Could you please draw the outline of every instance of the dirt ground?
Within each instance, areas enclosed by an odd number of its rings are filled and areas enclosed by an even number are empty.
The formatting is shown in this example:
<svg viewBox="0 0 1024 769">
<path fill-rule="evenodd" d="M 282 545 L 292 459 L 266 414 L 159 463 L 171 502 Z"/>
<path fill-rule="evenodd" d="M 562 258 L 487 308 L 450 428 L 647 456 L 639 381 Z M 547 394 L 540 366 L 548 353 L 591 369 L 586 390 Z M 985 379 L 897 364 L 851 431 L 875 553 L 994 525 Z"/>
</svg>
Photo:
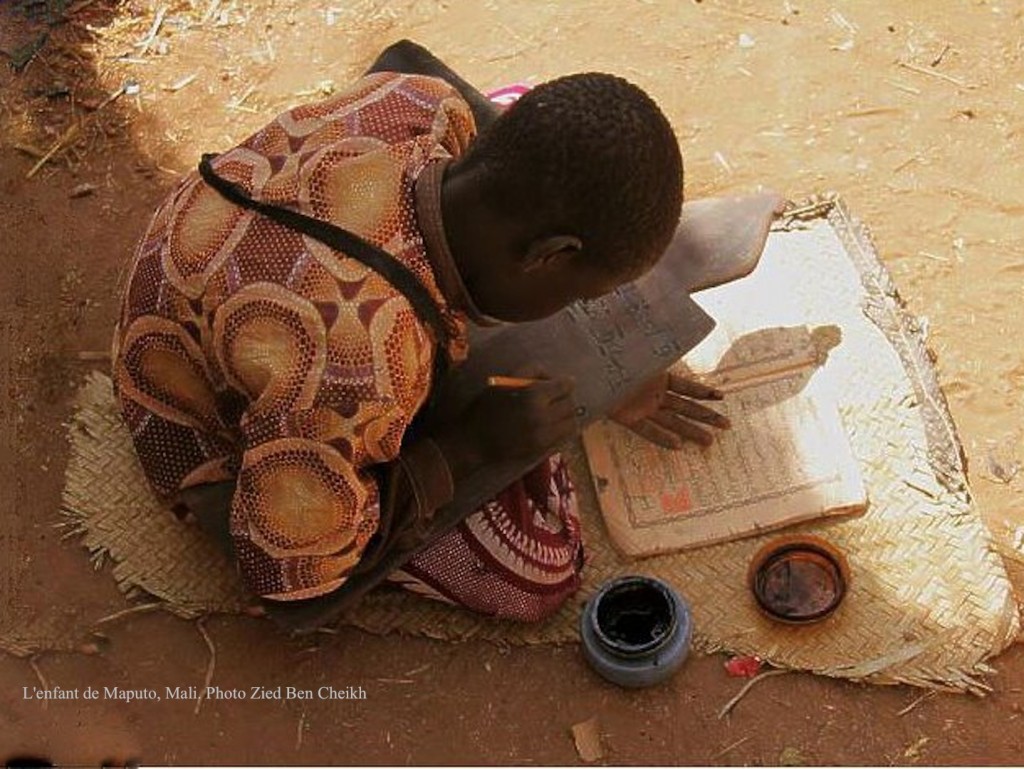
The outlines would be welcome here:
<svg viewBox="0 0 1024 769">
<path fill-rule="evenodd" d="M 98 617 L 125 606 L 108 573 L 92 569 L 84 551 L 54 530 L 67 455 L 63 429 L 76 387 L 109 347 L 120 271 L 157 202 L 202 152 L 229 148 L 279 110 L 348 82 L 389 42 L 407 36 L 427 45 L 481 88 L 587 70 L 614 71 L 640 84 L 660 102 L 676 128 L 687 165 L 686 194 L 692 198 L 769 186 L 795 199 L 824 190 L 837 190 L 873 229 L 881 253 L 914 313 L 927 318 L 942 381 L 968 455 L 976 498 L 1001 543 L 1024 533 L 1022 450 L 1024 360 L 1017 337 L 1024 328 L 1024 187 L 1019 180 L 1024 147 L 1024 15 L 1013 0 L 831 0 L 689 0 L 302 2 L 298 0 L 76 1 L 50 26 L 40 1 L 0 3 L 0 48 L 12 65 L 45 30 L 49 39 L 19 72 L 5 64 L 0 73 L 0 311 L 4 398 L 0 434 L 0 543 L 7 557 L 0 597 L 28 625 L 58 633 L 82 611 Z M 1018 644 L 996 660 L 990 697 L 928 696 L 908 688 L 874 688 L 791 673 L 758 684 L 725 720 L 717 712 L 742 684 L 723 673 L 721 657 L 695 658 L 665 687 L 631 694 L 605 684 L 587 669 L 575 648 L 502 648 L 482 643 L 450 644 L 345 631 L 313 643 L 282 640 L 267 623 L 247 618 L 211 618 L 205 626 L 217 650 L 214 683 L 222 688 L 362 686 L 366 700 L 207 701 L 195 715 L 193 702 L 25 701 L 22 690 L 44 681 L 66 688 L 200 686 L 207 671 L 208 647 L 194 624 L 154 613 L 113 624 L 99 653 L 46 653 L 34 662 L 0 654 L 0 758 L 13 752 L 46 754 L 67 765 L 135 755 L 147 763 L 523 763 L 577 763 L 570 726 L 597 717 L 608 763 L 1020 764 L 1024 649 Z M 41 154 L 68 145 L 31 173 Z"/>
</svg>

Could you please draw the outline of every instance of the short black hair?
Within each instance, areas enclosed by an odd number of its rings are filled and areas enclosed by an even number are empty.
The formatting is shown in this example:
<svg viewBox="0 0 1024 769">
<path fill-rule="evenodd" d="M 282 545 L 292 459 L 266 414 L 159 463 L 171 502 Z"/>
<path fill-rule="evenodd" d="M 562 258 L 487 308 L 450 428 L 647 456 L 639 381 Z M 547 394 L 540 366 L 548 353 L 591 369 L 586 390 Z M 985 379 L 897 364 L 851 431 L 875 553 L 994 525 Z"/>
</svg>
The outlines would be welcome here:
<svg viewBox="0 0 1024 769">
<path fill-rule="evenodd" d="M 584 240 L 584 257 L 611 275 L 640 270 L 650 265 L 665 251 L 679 221 L 683 197 L 683 165 L 678 143 L 668 119 L 644 91 L 620 77 L 602 73 L 580 73 L 549 81 L 528 92 L 475 139 L 462 159 L 466 168 L 475 167 L 483 173 L 483 194 L 497 210 L 535 222 L 553 234 L 576 234 Z"/>
</svg>

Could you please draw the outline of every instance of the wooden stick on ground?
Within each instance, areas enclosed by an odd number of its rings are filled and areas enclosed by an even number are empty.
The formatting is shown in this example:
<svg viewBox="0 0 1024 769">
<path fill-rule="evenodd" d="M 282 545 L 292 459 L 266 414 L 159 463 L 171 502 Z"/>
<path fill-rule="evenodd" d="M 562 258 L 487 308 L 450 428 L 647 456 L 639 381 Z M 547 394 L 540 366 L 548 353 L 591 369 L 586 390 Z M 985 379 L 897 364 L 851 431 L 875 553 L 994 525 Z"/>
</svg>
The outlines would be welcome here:
<svg viewBox="0 0 1024 769">
<path fill-rule="evenodd" d="M 728 701 L 718 714 L 718 718 L 721 719 L 728 715 L 739 702 L 749 691 L 755 684 L 764 679 L 774 676 L 786 674 L 792 672 L 789 670 L 775 669 L 777 670 L 769 670 L 749 680 L 732 699 Z"/>
<path fill-rule="evenodd" d="M 149 50 L 160 30 L 168 10 L 166 6 L 159 8 L 152 25 L 148 33 L 143 39 L 136 43 L 136 47 L 141 48 L 140 55 L 144 54 Z"/>
<path fill-rule="evenodd" d="M 76 356 L 78 360 L 85 362 L 107 361 L 111 359 L 111 353 L 108 351 L 79 351 Z"/>
<path fill-rule="evenodd" d="M 975 85 L 966 83 L 958 78 L 934 70 L 909 63 L 910 62 L 899 61 L 898 65 L 907 69 L 918 73 L 927 75 L 949 82 L 962 88 L 969 89 L 977 88 Z"/>
<path fill-rule="evenodd" d="M 201 618 L 196 622 L 196 626 L 203 638 L 210 652 L 210 658 L 205 677 L 202 691 L 197 699 L 193 714 L 198 715 L 207 691 L 211 684 L 215 672 L 216 656 L 216 649 L 212 639 L 205 627 L 205 618 Z"/>
<path fill-rule="evenodd" d="M 105 624 L 127 616 L 146 612 L 160 608 L 165 604 L 162 602 L 152 602 L 154 603 L 143 604 L 127 608 L 101 618 L 93 623 L 95 625 Z"/>
<path fill-rule="evenodd" d="M 750 740 L 752 736 L 748 735 L 748 736 L 743 737 L 727 746 L 721 750 L 712 757 L 712 762 L 719 759 L 736 748 Z"/>
<path fill-rule="evenodd" d="M 937 690 L 931 690 L 922 695 L 917 698 L 907 706 L 897 712 L 896 716 L 901 717 L 907 714 L 926 701 L 937 695 Z"/>
<path fill-rule="evenodd" d="M 891 80 L 886 80 L 885 82 L 905 92 L 915 95 L 920 95 L 921 91 L 918 88 L 895 81 Z"/>
<path fill-rule="evenodd" d="M 45 154 L 37 162 L 26 175 L 26 178 L 31 178 L 52 158 L 62 149 L 66 147 L 79 134 L 80 128 L 79 123 L 73 123 Z"/>
<path fill-rule="evenodd" d="M 952 46 L 948 43 L 946 43 L 943 48 L 937 56 L 930 62 L 930 66 L 934 68 L 938 66 L 942 61 L 947 53 L 950 51 Z"/>
<path fill-rule="evenodd" d="M 38 655 L 35 655 L 29 658 L 28 662 L 39 681 L 41 689 L 49 691 L 50 685 L 40 668 L 37 661 Z M 42 701 L 42 706 L 44 710 L 48 707 L 48 699 L 44 698 Z"/>
<path fill-rule="evenodd" d="M 46 153 L 38 148 L 27 144 L 20 143 L 16 143 L 11 146 L 15 149 L 24 153 L 37 160 L 43 157 Z"/>
<path fill-rule="evenodd" d="M 58 140 L 37 162 L 26 175 L 26 178 L 32 178 L 46 163 L 63 150 L 69 148 L 72 140 L 77 138 L 81 130 L 80 122 L 74 122 Z M 123 86 L 116 90 L 101 103 L 97 107 L 93 114 L 94 116 L 111 103 L 124 94 L 125 90 Z"/>
</svg>

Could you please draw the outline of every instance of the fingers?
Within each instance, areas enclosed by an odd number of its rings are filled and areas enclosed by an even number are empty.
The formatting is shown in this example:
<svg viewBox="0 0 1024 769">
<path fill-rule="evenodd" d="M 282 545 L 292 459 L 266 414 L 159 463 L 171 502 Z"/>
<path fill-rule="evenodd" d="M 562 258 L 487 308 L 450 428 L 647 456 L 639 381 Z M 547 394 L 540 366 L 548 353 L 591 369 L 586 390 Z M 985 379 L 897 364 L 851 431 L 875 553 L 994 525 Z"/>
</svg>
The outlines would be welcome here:
<svg viewBox="0 0 1024 769">
<path fill-rule="evenodd" d="M 516 457 L 532 456 L 551 449 L 577 433 L 577 424 L 573 394 L 575 382 L 570 378 L 541 378 L 520 376 L 527 373 L 542 374 L 540 370 L 521 371 L 517 372 L 518 381 L 510 377 L 495 375 L 493 380 L 468 408 L 462 421 L 471 435 L 469 442 L 478 447 L 477 452 L 483 461 L 501 461 Z"/>
<path fill-rule="evenodd" d="M 713 434 L 691 422 L 674 415 L 663 412 L 659 413 L 651 417 L 649 421 L 675 434 L 682 441 L 692 441 L 704 446 L 712 445 L 714 439 Z"/>
<path fill-rule="evenodd" d="M 649 420 L 645 420 L 635 424 L 630 427 L 634 432 L 649 441 L 663 448 L 674 450 L 682 448 L 683 442 L 681 438 L 673 432 Z"/>
<path fill-rule="evenodd" d="M 689 378 L 669 373 L 668 391 L 684 396 L 704 400 L 723 400 L 723 393 L 717 389 L 701 383 Z"/>
<path fill-rule="evenodd" d="M 657 411 L 665 397 L 668 380 L 667 374 L 662 374 L 651 379 L 617 404 L 616 408 L 609 413 L 610 417 L 621 424 L 631 426 L 641 421 L 651 414 Z"/>
<path fill-rule="evenodd" d="M 531 408 L 522 414 L 520 419 L 515 421 L 516 448 L 511 452 L 517 455 L 528 456 L 550 450 L 572 437 L 578 430 L 571 402 L 567 400 L 545 408 Z"/>
<path fill-rule="evenodd" d="M 542 367 L 537 363 L 529 363 L 521 366 L 517 366 L 511 371 L 511 376 L 524 378 L 539 379 L 546 379 L 547 375 Z M 499 371 L 498 373 L 504 373 Z"/>
<path fill-rule="evenodd" d="M 574 380 L 570 377 L 550 377 L 538 363 L 532 363 L 516 367 L 510 375 L 496 375 L 493 379 L 502 380 L 520 380 L 510 386 L 506 385 L 510 392 L 517 392 L 521 395 L 529 395 L 534 398 L 538 393 L 548 402 L 558 400 L 571 394 L 574 387 Z"/>
<path fill-rule="evenodd" d="M 532 449 L 543 448 L 551 448 L 576 434 L 575 403 L 573 398 L 574 382 L 569 378 L 541 380 L 515 392 L 520 396 L 523 409 L 520 413 L 518 427 L 533 438 L 529 442 Z"/>
<path fill-rule="evenodd" d="M 661 411 L 687 418 L 705 424 L 723 429 L 729 429 L 732 425 L 727 417 L 708 407 L 687 398 L 681 397 L 672 393 L 663 403 Z"/>
</svg>

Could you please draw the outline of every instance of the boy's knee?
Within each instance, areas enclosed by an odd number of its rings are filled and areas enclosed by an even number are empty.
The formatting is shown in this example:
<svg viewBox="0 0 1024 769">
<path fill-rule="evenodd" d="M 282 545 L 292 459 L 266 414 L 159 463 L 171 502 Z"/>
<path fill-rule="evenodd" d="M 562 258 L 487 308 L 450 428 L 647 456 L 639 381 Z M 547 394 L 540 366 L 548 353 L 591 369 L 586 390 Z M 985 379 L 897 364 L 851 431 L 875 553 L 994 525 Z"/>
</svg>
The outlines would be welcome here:
<svg viewBox="0 0 1024 769">
<path fill-rule="evenodd" d="M 555 590 L 547 592 L 518 592 L 514 595 L 505 596 L 501 604 L 495 607 L 495 614 L 497 618 L 533 624 L 545 621 L 557 613 L 578 591 L 582 584 L 582 556 L 574 563 L 572 574 Z"/>
</svg>

